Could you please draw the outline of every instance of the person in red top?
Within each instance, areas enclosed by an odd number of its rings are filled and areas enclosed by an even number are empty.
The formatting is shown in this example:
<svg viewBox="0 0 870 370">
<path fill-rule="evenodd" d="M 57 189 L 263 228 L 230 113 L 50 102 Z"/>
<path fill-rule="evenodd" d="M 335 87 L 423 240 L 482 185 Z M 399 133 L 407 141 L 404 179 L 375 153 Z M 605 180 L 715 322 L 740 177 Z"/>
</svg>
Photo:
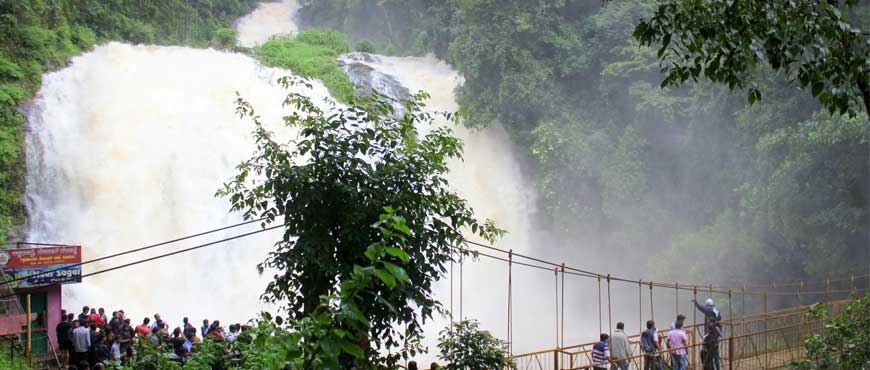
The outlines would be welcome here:
<svg viewBox="0 0 870 370">
<path fill-rule="evenodd" d="M 224 338 L 223 334 L 221 330 L 219 321 L 215 320 L 211 325 L 205 337 L 217 340 L 224 340 Z"/>
<path fill-rule="evenodd" d="M 151 334 L 151 331 L 149 327 L 150 318 L 146 317 L 141 325 L 135 327 L 135 332 L 140 335 L 142 336 L 146 336 Z"/>
<path fill-rule="evenodd" d="M 88 318 L 91 322 L 95 323 L 99 326 L 101 326 L 101 327 L 105 325 L 105 322 L 101 317 L 96 311 L 95 309 L 91 309 L 91 312 Z"/>
</svg>

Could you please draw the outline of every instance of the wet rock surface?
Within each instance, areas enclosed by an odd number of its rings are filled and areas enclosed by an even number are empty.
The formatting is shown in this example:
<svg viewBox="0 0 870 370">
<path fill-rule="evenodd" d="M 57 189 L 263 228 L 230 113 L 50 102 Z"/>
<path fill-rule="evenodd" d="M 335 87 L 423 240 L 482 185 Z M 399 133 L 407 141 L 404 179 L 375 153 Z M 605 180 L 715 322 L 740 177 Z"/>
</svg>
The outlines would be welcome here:
<svg viewBox="0 0 870 370">
<path fill-rule="evenodd" d="M 397 100 L 407 99 L 410 95 L 409 90 L 401 84 L 392 76 L 379 72 L 368 63 L 376 63 L 379 61 L 377 56 L 366 53 L 356 52 L 342 55 L 338 60 L 338 65 L 349 77 L 351 82 L 359 86 L 358 91 L 364 95 L 369 95 L 373 89 L 379 92 Z"/>
</svg>

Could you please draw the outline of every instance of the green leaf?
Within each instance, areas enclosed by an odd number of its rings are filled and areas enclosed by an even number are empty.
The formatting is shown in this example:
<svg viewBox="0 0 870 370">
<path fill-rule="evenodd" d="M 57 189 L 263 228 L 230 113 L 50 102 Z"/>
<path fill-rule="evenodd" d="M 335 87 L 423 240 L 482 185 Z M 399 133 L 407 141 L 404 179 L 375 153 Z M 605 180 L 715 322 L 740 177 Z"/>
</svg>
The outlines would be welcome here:
<svg viewBox="0 0 870 370">
<path fill-rule="evenodd" d="M 824 86 L 823 82 L 819 81 L 813 83 L 812 88 L 812 95 L 814 96 L 818 96 L 822 91 L 824 87 Z"/>
<path fill-rule="evenodd" d="M 391 289 L 395 287 L 396 285 L 396 279 L 392 274 L 387 272 L 388 271 L 380 270 L 379 269 L 374 271 L 375 275 L 389 288 Z"/>
<path fill-rule="evenodd" d="M 406 283 L 410 282 L 410 279 L 406 272 L 403 268 L 393 264 L 384 261 L 384 266 L 399 282 Z"/>
<path fill-rule="evenodd" d="M 388 254 L 399 259 L 404 263 L 409 263 L 410 259 L 409 255 L 403 250 L 399 248 L 393 247 L 387 247 L 385 250 L 387 254 Z"/>
<path fill-rule="evenodd" d="M 408 236 L 409 236 L 413 235 L 410 229 L 406 224 L 402 223 L 397 223 L 393 225 L 393 227 Z"/>
<path fill-rule="evenodd" d="M 358 359 L 364 359 L 365 355 L 361 347 L 355 344 L 348 341 L 344 341 L 339 342 L 342 350 L 347 353 Z"/>
</svg>

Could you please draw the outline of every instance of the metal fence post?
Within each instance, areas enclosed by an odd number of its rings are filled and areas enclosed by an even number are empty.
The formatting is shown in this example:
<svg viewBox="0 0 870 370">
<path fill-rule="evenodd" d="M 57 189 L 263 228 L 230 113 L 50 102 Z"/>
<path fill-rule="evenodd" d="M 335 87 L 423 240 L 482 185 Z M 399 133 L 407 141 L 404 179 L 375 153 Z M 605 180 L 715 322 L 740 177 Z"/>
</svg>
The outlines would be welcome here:
<svg viewBox="0 0 870 370">
<path fill-rule="evenodd" d="M 27 322 L 26 335 L 26 352 L 25 350 L 26 363 L 28 367 L 32 367 L 32 338 L 31 303 L 31 296 L 29 292 L 26 296 L 26 318 Z"/>
<path fill-rule="evenodd" d="M 553 351 L 554 363 L 554 370 L 559 370 L 559 350 L 557 349 Z"/>
<path fill-rule="evenodd" d="M 728 364 L 729 362 L 728 368 L 729 370 L 733 370 L 734 368 L 734 336 L 732 335 L 733 336 L 729 336 L 728 343 L 729 350 L 728 351 Z"/>
</svg>

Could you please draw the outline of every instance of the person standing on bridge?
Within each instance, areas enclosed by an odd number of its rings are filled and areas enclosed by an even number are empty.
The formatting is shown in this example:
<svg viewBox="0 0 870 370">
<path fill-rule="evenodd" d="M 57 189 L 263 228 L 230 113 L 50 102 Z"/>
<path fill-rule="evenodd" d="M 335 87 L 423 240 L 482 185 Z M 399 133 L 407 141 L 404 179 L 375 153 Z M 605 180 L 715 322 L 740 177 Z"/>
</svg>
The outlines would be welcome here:
<svg viewBox="0 0 870 370">
<path fill-rule="evenodd" d="M 610 352 L 608 342 L 609 338 L 609 334 L 602 333 L 600 336 L 600 341 L 596 343 L 593 347 L 591 352 L 593 365 L 593 370 L 607 370 L 607 366 L 610 361 Z"/>
<path fill-rule="evenodd" d="M 691 300 L 694 304 L 698 310 L 705 314 L 705 318 L 704 325 L 705 329 L 705 333 L 708 333 L 710 328 L 715 326 L 719 326 L 719 322 L 721 321 L 721 315 L 719 309 L 716 307 L 712 298 L 707 298 L 703 306 L 694 299 Z"/>
<path fill-rule="evenodd" d="M 663 370 L 663 365 L 658 353 L 660 349 L 658 334 L 655 327 L 655 323 L 652 319 L 646 322 L 647 329 L 641 335 L 641 350 L 645 353 L 644 362 L 644 370 Z"/>
<path fill-rule="evenodd" d="M 672 368 L 674 370 L 686 370 L 687 366 L 687 350 L 688 336 L 683 330 L 683 322 L 677 321 L 675 324 L 675 329 L 671 330 L 668 334 L 669 345 L 671 350 Z"/>
<path fill-rule="evenodd" d="M 721 335 L 721 326 L 720 322 L 722 318 L 719 309 L 716 307 L 712 298 L 707 298 L 703 306 L 698 303 L 694 298 L 692 301 L 698 310 L 705 314 L 704 327 L 704 333 L 705 345 L 711 364 L 716 369 L 720 369 L 720 361 L 718 349 L 718 340 Z"/>
<path fill-rule="evenodd" d="M 628 370 L 629 366 L 629 359 L 632 355 L 627 337 L 624 332 L 624 323 L 618 322 L 611 338 L 611 355 L 613 362 L 612 370 L 618 369 L 623 370 Z"/>
<path fill-rule="evenodd" d="M 702 358 L 704 370 L 720 370 L 721 368 L 720 364 L 719 345 L 719 339 L 721 335 L 720 325 L 711 325 L 713 326 L 705 328 L 707 332 L 703 338 L 703 343 Z"/>
<path fill-rule="evenodd" d="M 676 327 L 676 322 L 682 322 L 684 323 L 686 318 L 685 315 L 681 314 L 678 314 L 675 321 L 673 321 L 670 325 L 670 330 L 674 330 Z"/>
</svg>

